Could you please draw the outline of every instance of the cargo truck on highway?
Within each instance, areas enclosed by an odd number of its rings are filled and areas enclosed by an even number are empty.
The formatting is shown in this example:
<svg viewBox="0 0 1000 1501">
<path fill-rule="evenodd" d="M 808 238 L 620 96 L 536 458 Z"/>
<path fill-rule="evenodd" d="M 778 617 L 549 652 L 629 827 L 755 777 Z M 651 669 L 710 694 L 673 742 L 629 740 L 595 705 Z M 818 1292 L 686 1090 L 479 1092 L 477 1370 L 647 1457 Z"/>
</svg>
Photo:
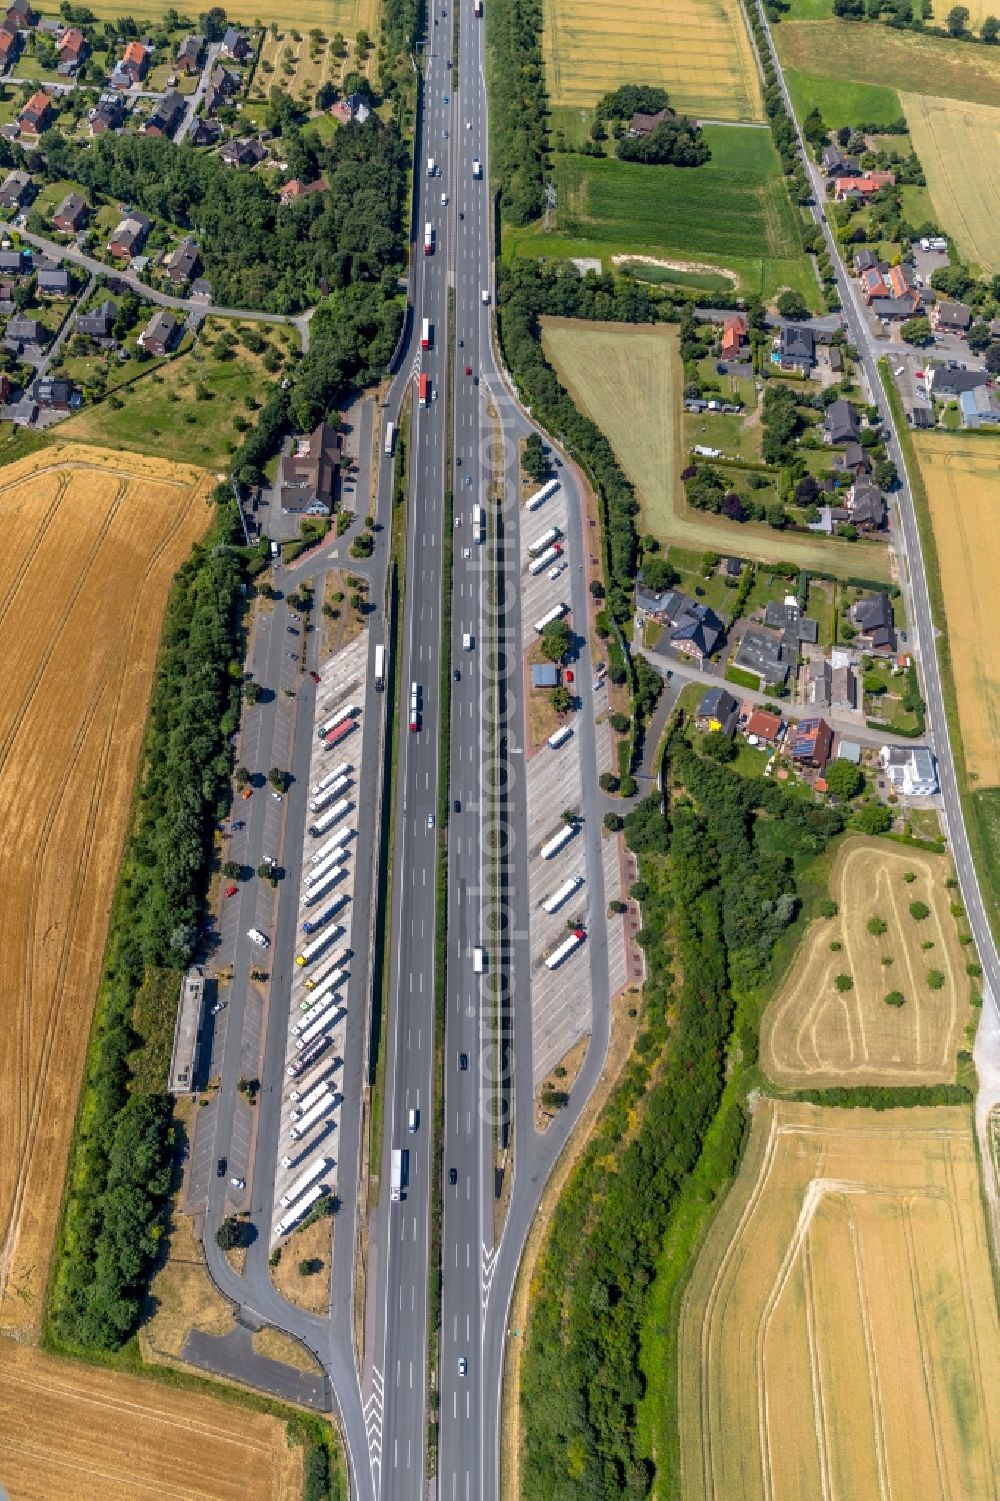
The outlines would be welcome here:
<svg viewBox="0 0 1000 1501">
<path fill-rule="evenodd" d="M 555 892 L 542 902 L 542 906 L 545 912 L 551 914 L 557 911 L 579 888 L 583 882 L 583 876 L 575 875 L 567 879 Z"/>
<path fill-rule="evenodd" d="M 553 563 L 562 553 L 561 544 L 555 543 L 528 565 L 530 574 L 536 576 Z"/>
<path fill-rule="evenodd" d="M 393 1149 L 391 1155 L 390 1201 L 396 1202 L 402 1200 L 405 1181 L 406 1160 L 409 1154 L 400 1149 Z"/>
<path fill-rule="evenodd" d="M 555 835 L 550 838 L 540 849 L 541 858 L 547 860 L 553 857 L 574 837 L 577 831 L 577 824 L 564 824 Z"/>
<path fill-rule="evenodd" d="M 386 676 L 386 649 L 385 644 L 376 644 L 375 653 L 374 676 L 374 686 L 377 691 L 381 691 L 385 688 Z"/>
<path fill-rule="evenodd" d="M 429 319 L 425 318 L 422 320 L 421 337 L 421 349 L 428 350 L 431 348 L 432 340 L 432 326 Z"/>
<path fill-rule="evenodd" d="M 302 1173 L 293 1183 L 279 1201 L 282 1207 L 286 1208 L 293 1204 L 315 1184 L 331 1164 L 328 1159 L 321 1157 Z"/>
<path fill-rule="evenodd" d="M 474 0 L 473 8 L 475 16 L 481 18 L 483 14 L 483 0 Z"/>
<path fill-rule="evenodd" d="M 418 388 L 418 405 L 422 407 L 427 407 L 430 397 L 430 377 L 425 373 L 421 373 L 419 377 Z"/>
<path fill-rule="evenodd" d="M 386 424 L 384 444 L 384 451 L 386 456 L 392 456 L 394 449 L 396 429 L 394 422 L 390 420 Z"/>
<path fill-rule="evenodd" d="M 424 227 L 424 233 L 423 250 L 425 255 L 429 255 L 433 253 L 434 245 L 434 233 L 432 224 L 428 221 Z"/>
<path fill-rule="evenodd" d="M 577 928 L 546 958 L 545 964 L 548 969 L 553 970 L 557 967 L 582 944 L 586 936 L 583 928 Z"/>
<path fill-rule="evenodd" d="M 555 479 L 548 482 L 529 497 L 525 504 L 527 511 L 534 511 L 555 493 L 559 486 L 559 480 Z"/>
<path fill-rule="evenodd" d="M 310 934 L 316 932 L 335 916 L 347 904 L 349 897 L 345 892 L 320 913 L 303 923 L 303 929 L 305 933 Z"/>
<path fill-rule="evenodd" d="M 323 1194 L 323 1185 L 315 1184 L 297 1204 L 293 1206 L 275 1226 L 275 1232 L 277 1236 L 281 1237 L 289 1233 L 313 1206 Z"/>
<path fill-rule="evenodd" d="M 482 540 L 485 528 L 485 514 L 483 506 L 479 503 L 473 504 L 472 517 L 472 523 L 473 537 L 476 542 L 480 542 Z"/>
<path fill-rule="evenodd" d="M 340 798 L 334 805 L 323 812 L 309 828 L 310 834 L 314 837 L 318 837 L 328 832 L 353 806 L 348 798 Z"/>
</svg>

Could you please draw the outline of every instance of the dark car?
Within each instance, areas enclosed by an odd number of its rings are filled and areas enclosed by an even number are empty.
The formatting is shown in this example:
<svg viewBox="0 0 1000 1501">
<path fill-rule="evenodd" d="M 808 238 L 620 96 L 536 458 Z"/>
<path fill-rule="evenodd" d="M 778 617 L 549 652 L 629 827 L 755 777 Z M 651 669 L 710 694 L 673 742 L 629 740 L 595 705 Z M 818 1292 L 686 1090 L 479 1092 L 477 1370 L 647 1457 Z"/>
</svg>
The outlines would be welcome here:
<svg viewBox="0 0 1000 1501">
<path fill-rule="evenodd" d="M 454 1185 L 457 1183 L 457 1171 L 454 1167 L 449 1170 L 449 1184 Z"/>
<path fill-rule="evenodd" d="M 217 1161 L 217 1175 L 220 1179 L 226 1175 L 227 1167 L 227 1159 L 224 1156 Z"/>
<path fill-rule="evenodd" d="M 461 810 L 461 801 L 458 797 L 453 800 L 453 811 L 458 814 Z"/>
<path fill-rule="evenodd" d="M 468 1071 L 468 1056 L 465 1052 L 459 1053 L 459 1067 L 461 1071 Z"/>
<path fill-rule="evenodd" d="M 309 675 L 314 683 L 319 684 L 320 682 L 320 678 L 319 674 L 315 671 L 310 671 Z"/>
</svg>

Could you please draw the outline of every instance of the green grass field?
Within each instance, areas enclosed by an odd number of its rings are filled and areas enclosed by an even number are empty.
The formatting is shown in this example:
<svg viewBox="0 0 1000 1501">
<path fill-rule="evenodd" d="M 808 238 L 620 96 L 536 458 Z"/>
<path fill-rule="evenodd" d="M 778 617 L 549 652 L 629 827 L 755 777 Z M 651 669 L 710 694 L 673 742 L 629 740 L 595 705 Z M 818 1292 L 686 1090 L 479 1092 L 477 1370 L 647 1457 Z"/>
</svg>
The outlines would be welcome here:
<svg viewBox="0 0 1000 1501">
<path fill-rule="evenodd" d="M 711 291 L 728 291 L 733 283 L 721 273 L 673 269 L 669 267 L 643 263 L 639 261 L 626 261 L 622 263 L 624 269 L 630 270 L 637 280 L 653 285 L 673 285 Z"/>
<path fill-rule="evenodd" d="M 643 327 L 546 318 L 543 325 L 543 349 L 576 403 L 605 433 L 636 490 L 641 506 L 640 530 L 656 535 L 662 542 L 700 551 L 707 549 L 773 563 L 779 561 L 836 574 L 888 579 L 888 554 L 884 546 L 778 532 L 763 525 L 738 523 L 688 507 L 679 475 L 685 459 L 681 412 L 682 373 L 676 328 L 668 326 Z"/>
<path fill-rule="evenodd" d="M 889 79 L 894 90 L 925 95 L 932 90 L 935 96 L 993 105 L 1000 99 L 1000 48 L 959 44 L 937 37 L 838 20 L 784 22 L 775 28 L 775 40 L 783 66 L 796 71 L 883 87 Z"/>
<path fill-rule="evenodd" d="M 864 123 L 888 125 L 904 114 L 899 98 L 893 89 L 879 85 L 859 83 L 835 78 L 828 78 L 787 68 L 785 75 L 796 113 L 801 120 L 816 106 L 826 126 L 832 130 Z"/>
<path fill-rule="evenodd" d="M 555 231 L 546 235 L 537 224 L 523 231 L 505 231 L 505 253 L 558 256 L 600 256 L 604 262 L 631 253 L 686 259 L 697 264 L 676 269 L 702 271 L 714 265 L 728 267 L 739 275 L 743 289 L 770 296 L 786 285 L 802 291 L 812 307 L 819 307 L 819 292 L 806 257 L 799 250 L 799 223 L 785 188 L 769 133 L 757 128 L 706 127 L 713 159 L 699 168 L 646 167 L 608 157 L 556 156 L 557 209 Z"/>
</svg>

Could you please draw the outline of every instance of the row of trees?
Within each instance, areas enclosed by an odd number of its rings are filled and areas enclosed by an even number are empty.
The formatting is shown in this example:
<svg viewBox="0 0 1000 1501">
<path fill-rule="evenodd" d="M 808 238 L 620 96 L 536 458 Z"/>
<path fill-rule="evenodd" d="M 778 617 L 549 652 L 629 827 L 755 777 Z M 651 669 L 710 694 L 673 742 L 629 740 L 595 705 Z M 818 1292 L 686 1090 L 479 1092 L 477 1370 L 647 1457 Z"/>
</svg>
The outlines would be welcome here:
<svg viewBox="0 0 1000 1501">
<path fill-rule="evenodd" d="M 151 1077 L 129 1057 L 135 1043 L 169 1052 L 181 971 L 191 962 L 197 941 L 199 916 L 211 860 L 214 824 L 228 802 L 231 753 L 229 738 L 238 723 L 243 556 L 234 544 L 236 519 L 230 507 L 179 571 L 168 602 L 143 751 L 134 822 L 117 891 L 71 1163 L 49 1308 L 49 1332 L 59 1345 L 73 1349 L 106 1350 L 120 1346 L 136 1327 L 149 1270 L 163 1232 L 163 1205 L 169 1189 L 172 1142 L 171 1109 L 164 1076 Z M 158 986 L 159 1005 L 144 1007 L 142 1040 L 132 1030 L 136 1002 L 148 972 L 174 971 L 174 983 Z"/>
<path fill-rule="evenodd" d="M 547 99 L 541 41 L 543 17 L 541 0 L 490 0 L 490 39 L 493 82 L 491 94 L 494 167 L 499 177 L 501 210 L 508 223 L 522 225 L 540 216 L 544 199 L 544 176 L 547 164 L 546 114 Z"/>
</svg>

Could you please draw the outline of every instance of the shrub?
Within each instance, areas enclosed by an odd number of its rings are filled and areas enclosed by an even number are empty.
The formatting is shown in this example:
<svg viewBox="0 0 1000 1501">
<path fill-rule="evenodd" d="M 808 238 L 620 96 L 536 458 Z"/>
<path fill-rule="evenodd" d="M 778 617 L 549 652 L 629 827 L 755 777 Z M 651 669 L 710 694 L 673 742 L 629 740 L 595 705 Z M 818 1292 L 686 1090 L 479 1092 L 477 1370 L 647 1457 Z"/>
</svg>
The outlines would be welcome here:
<svg viewBox="0 0 1000 1501">
<path fill-rule="evenodd" d="M 836 976 L 835 981 L 835 986 L 838 992 L 845 993 L 853 989 L 853 980 L 851 976 L 845 973 L 841 973 Z"/>
<path fill-rule="evenodd" d="M 887 923 L 878 916 L 872 916 L 867 923 L 867 931 L 873 936 L 882 936 L 887 930 Z"/>
<path fill-rule="evenodd" d="M 893 990 L 886 994 L 884 998 L 885 1004 L 894 1007 L 902 1007 L 905 1003 L 905 997 L 899 990 Z"/>
<path fill-rule="evenodd" d="M 903 880 L 908 884 L 912 884 L 916 879 L 916 874 L 912 871 L 906 871 L 903 876 Z"/>
<path fill-rule="evenodd" d="M 840 952 L 843 946 L 842 942 L 838 940 L 832 940 L 829 944 L 829 948 L 831 952 Z"/>
<path fill-rule="evenodd" d="M 945 981 L 945 975 L 939 970 L 933 969 L 928 972 L 926 977 L 928 988 L 933 991 L 937 991 L 943 988 Z"/>
<path fill-rule="evenodd" d="M 911 918 L 916 921 L 922 921 L 928 917 L 931 909 L 923 902 L 918 900 L 910 903 L 908 908 Z"/>
<path fill-rule="evenodd" d="M 837 902 L 830 898 L 825 898 L 819 902 L 819 912 L 821 916 L 830 919 L 836 916 L 839 910 Z"/>
</svg>

